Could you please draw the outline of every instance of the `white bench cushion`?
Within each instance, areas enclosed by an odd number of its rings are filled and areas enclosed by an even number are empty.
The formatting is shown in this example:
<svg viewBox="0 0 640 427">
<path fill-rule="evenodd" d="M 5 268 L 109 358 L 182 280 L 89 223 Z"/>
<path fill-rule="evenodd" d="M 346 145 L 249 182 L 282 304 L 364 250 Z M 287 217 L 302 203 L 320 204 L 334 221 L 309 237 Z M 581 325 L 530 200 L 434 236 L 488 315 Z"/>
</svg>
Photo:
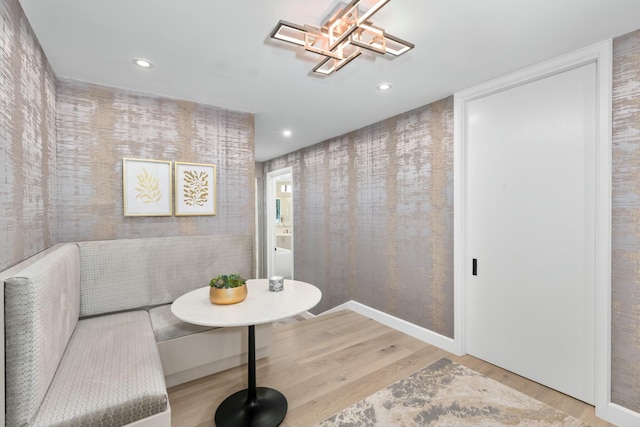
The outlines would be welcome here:
<svg viewBox="0 0 640 427">
<path fill-rule="evenodd" d="M 215 328 L 196 325 L 184 322 L 177 318 L 171 311 L 171 304 L 155 307 L 149 311 L 149 313 L 156 341 L 161 342 L 173 339 L 192 334 L 203 332 Z"/>
<path fill-rule="evenodd" d="M 80 320 L 72 337 L 55 376 L 32 425 L 37 426 L 84 426 L 117 427 L 166 411 L 168 402 L 162 367 L 147 311 L 134 311 Z"/>
</svg>

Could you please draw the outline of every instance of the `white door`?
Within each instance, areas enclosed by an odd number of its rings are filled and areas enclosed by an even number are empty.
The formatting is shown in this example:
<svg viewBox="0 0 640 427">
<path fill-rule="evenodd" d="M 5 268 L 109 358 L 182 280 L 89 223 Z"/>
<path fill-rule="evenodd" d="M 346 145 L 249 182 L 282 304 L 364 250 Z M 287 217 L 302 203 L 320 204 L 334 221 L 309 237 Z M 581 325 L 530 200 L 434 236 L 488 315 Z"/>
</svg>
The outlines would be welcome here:
<svg viewBox="0 0 640 427">
<path fill-rule="evenodd" d="M 595 189 L 596 93 L 596 65 L 591 63 L 468 102 L 466 115 L 468 176 L 468 260 L 470 267 L 477 259 L 475 273 L 471 267 L 466 280 L 466 350 L 470 354 L 587 402 L 594 403 L 594 319 Z"/>
</svg>

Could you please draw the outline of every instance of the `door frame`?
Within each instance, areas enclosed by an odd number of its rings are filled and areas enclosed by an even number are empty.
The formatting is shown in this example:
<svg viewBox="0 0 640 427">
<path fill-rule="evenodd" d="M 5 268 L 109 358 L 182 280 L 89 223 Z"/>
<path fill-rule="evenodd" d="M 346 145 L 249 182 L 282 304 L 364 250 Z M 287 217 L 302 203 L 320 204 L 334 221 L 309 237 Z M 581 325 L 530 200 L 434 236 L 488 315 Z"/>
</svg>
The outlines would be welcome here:
<svg viewBox="0 0 640 427">
<path fill-rule="evenodd" d="M 612 135 L 611 114 L 612 92 L 612 39 L 602 42 L 454 94 L 454 327 L 454 347 L 457 354 L 466 354 L 466 333 L 465 326 L 466 312 L 465 299 L 467 282 L 466 278 L 470 268 L 470 256 L 467 245 L 468 185 L 467 171 L 469 164 L 467 148 L 466 106 L 469 102 L 552 75 L 591 63 L 596 63 L 597 85 L 597 115 L 595 197 L 595 248 L 594 271 L 595 293 L 594 297 L 595 341 L 594 355 L 595 365 L 595 395 L 596 413 L 602 418 L 611 420 L 621 415 L 611 403 L 610 369 L 611 365 L 610 347 L 611 325 L 611 207 Z"/>
<path fill-rule="evenodd" d="M 275 185 L 278 177 L 290 174 L 291 178 L 292 188 L 294 188 L 294 179 L 292 166 L 267 173 L 266 183 L 267 187 L 266 196 L 267 200 L 266 205 L 267 212 L 266 219 L 267 223 L 265 228 L 267 237 L 266 241 L 267 265 L 267 277 L 273 276 L 275 258 L 273 249 L 276 245 L 275 225 L 276 217 L 276 189 Z M 291 247 L 291 254 L 292 258 L 291 267 L 291 278 L 294 279 L 294 244 L 292 238 Z M 293 214 L 294 209 L 293 202 L 294 194 L 292 191 L 291 222 L 291 229 L 294 229 Z"/>
</svg>

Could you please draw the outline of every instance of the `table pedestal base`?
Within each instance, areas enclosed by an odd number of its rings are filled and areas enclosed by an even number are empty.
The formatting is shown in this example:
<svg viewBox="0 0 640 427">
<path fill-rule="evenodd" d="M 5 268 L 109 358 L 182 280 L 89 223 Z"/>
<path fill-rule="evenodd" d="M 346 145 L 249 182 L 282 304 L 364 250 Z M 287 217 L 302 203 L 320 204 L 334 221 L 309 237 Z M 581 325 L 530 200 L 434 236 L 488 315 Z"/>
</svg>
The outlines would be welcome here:
<svg viewBox="0 0 640 427">
<path fill-rule="evenodd" d="M 285 417 L 288 405 L 285 396 L 278 391 L 270 388 L 262 387 L 255 388 L 256 395 L 254 399 L 248 399 L 249 389 L 239 391 L 228 397 L 221 403 L 216 412 L 215 417 L 215 422 L 217 427 L 249 427 L 262 426 L 275 427 L 281 424 Z"/>
</svg>

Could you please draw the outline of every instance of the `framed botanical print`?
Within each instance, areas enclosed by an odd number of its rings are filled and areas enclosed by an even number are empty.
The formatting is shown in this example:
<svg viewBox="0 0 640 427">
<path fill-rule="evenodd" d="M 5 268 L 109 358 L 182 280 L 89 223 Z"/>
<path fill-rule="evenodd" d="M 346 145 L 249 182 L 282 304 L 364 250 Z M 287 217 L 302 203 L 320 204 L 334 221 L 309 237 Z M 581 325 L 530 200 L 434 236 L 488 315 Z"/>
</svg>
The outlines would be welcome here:
<svg viewBox="0 0 640 427">
<path fill-rule="evenodd" d="M 124 216 L 172 216 L 172 201 L 173 203 L 171 180 L 171 161 L 166 161 L 123 158 L 123 198 Z"/>
<path fill-rule="evenodd" d="M 183 162 L 175 162 L 174 178 L 175 192 L 175 216 L 200 215 L 216 215 L 216 166 L 212 164 L 189 163 Z"/>
</svg>

